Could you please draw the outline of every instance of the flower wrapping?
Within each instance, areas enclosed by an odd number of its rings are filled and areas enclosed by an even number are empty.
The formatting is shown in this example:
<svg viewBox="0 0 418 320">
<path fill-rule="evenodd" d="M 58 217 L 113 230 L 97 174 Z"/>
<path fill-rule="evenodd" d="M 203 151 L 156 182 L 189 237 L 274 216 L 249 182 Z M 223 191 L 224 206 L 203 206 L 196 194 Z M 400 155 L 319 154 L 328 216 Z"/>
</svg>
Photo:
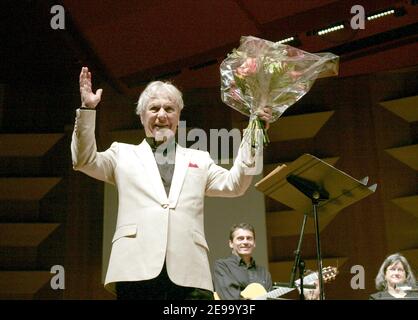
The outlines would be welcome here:
<svg viewBox="0 0 418 320">
<path fill-rule="evenodd" d="M 320 53 L 314 54 L 283 44 L 273 42 L 251 36 L 242 36 L 239 48 L 233 50 L 221 64 L 220 68 L 221 78 L 221 98 L 225 104 L 250 117 L 249 124 L 243 138 L 251 141 L 252 148 L 260 145 L 260 135 L 264 145 L 268 144 L 269 140 L 264 125 L 257 117 L 257 112 L 264 107 L 269 107 L 272 111 L 272 122 L 276 121 L 285 111 L 289 107 L 295 103 L 308 92 L 317 78 L 337 75 L 339 57 L 331 53 Z M 262 130 L 262 135 L 256 134 L 257 130 Z"/>
</svg>

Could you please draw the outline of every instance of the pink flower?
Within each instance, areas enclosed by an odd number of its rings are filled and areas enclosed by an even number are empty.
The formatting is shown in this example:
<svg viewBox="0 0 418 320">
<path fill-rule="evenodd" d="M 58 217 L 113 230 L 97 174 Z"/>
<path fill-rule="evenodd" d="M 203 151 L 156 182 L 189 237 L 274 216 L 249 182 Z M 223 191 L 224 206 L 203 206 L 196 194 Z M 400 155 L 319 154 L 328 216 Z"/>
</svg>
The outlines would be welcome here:
<svg viewBox="0 0 418 320">
<path fill-rule="evenodd" d="M 239 92 L 237 88 L 231 88 L 230 94 L 233 100 L 240 101 L 241 101 L 240 93 Z"/>
<path fill-rule="evenodd" d="M 291 77 L 294 81 L 298 79 L 299 79 L 302 74 L 302 72 L 296 71 L 290 71 L 289 73 Z"/>
<path fill-rule="evenodd" d="M 239 89 L 238 88 L 234 80 L 233 79 L 230 83 L 230 95 L 233 100 L 239 101 L 241 100 L 240 95 Z"/>
<path fill-rule="evenodd" d="M 247 58 L 245 62 L 239 67 L 236 70 L 237 75 L 240 76 L 247 76 L 256 73 L 257 69 L 257 62 L 256 58 Z"/>
<path fill-rule="evenodd" d="M 293 47 L 289 46 L 287 46 L 287 53 L 289 57 L 298 57 L 303 58 L 304 56 L 304 55 L 303 51 Z"/>
</svg>

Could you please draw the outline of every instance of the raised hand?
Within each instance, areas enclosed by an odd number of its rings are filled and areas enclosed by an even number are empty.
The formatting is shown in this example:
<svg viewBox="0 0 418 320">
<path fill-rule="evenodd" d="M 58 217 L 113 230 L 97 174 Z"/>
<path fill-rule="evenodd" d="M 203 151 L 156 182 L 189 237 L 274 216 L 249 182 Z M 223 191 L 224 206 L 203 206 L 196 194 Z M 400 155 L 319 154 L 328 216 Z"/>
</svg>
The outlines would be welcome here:
<svg viewBox="0 0 418 320">
<path fill-rule="evenodd" d="M 103 89 L 98 89 L 95 94 L 94 92 L 93 94 L 92 88 L 91 73 L 89 72 L 87 67 L 82 67 L 79 78 L 80 91 L 81 99 L 81 103 L 82 103 L 81 107 L 94 109 L 98 104 L 100 102 Z"/>
</svg>

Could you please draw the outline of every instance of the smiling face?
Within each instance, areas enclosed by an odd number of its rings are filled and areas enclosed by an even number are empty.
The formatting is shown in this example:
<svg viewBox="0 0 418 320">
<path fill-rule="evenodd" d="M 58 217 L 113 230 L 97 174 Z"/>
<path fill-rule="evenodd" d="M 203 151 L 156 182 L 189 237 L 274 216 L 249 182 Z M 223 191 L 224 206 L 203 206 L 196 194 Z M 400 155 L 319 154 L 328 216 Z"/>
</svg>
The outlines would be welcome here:
<svg viewBox="0 0 418 320">
<path fill-rule="evenodd" d="M 386 270 L 385 276 L 388 286 L 393 288 L 397 286 L 398 285 L 402 285 L 406 280 L 406 272 L 403 264 L 399 261 L 396 262 L 388 266 Z"/>
<path fill-rule="evenodd" d="M 237 255 L 242 258 L 247 257 L 251 257 L 254 249 L 256 245 L 255 242 L 254 234 L 249 230 L 239 228 L 235 230 L 232 236 L 232 240 L 229 241 L 229 245 L 232 250 L 232 253 Z"/>
<path fill-rule="evenodd" d="M 163 141 L 174 136 L 176 132 L 180 117 L 180 110 L 178 106 L 168 97 L 161 96 L 163 97 L 155 98 L 151 99 L 148 104 L 144 111 L 141 115 L 141 121 L 144 127 L 145 131 L 147 137 L 154 137 L 156 141 Z"/>
</svg>

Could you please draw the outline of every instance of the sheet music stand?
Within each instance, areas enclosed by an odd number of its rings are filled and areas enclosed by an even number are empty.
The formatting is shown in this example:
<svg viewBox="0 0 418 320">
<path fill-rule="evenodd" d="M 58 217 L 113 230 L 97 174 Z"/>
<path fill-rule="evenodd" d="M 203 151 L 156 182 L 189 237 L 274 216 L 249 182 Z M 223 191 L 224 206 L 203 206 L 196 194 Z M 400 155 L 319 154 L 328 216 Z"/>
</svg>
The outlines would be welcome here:
<svg viewBox="0 0 418 320">
<path fill-rule="evenodd" d="M 294 287 L 295 274 L 300 260 L 300 249 L 307 217 L 313 215 L 315 226 L 315 230 L 317 253 L 318 274 L 320 289 L 320 300 L 324 299 L 323 281 L 322 272 L 322 260 L 320 247 L 319 226 L 318 213 L 325 214 L 333 214 L 375 192 L 377 183 L 367 187 L 368 177 L 364 178 L 360 181 L 337 169 L 331 165 L 309 154 L 304 154 L 297 159 L 288 166 L 279 166 L 255 185 L 255 187 L 266 195 L 278 201 L 299 212 L 304 214 L 300 236 L 297 248 L 295 252 L 295 262 L 292 271 L 289 287 Z"/>
</svg>

